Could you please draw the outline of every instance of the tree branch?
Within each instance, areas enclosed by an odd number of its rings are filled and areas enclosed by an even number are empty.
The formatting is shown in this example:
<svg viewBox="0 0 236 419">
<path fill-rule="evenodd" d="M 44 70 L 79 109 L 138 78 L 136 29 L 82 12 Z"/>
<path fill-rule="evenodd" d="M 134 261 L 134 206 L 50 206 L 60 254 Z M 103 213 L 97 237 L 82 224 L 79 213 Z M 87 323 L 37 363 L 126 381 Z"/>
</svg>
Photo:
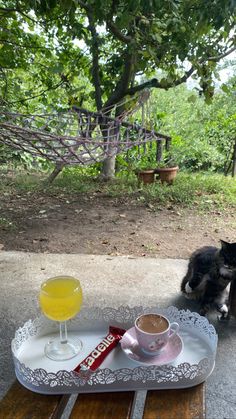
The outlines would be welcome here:
<svg viewBox="0 0 236 419">
<path fill-rule="evenodd" d="M 91 6 L 85 3 L 84 1 L 78 0 L 78 4 L 82 7 L 88 12 L 92 12 L 92 10 Z"/>
<path fill-rule="evenodd" d="M 117 39 L 126 44 L 128 44 L 132 41 L 132 37 L 129 35 L 127 35 L 123 34 L 115 24 L 113 21 L 113 16 L 116 16 L 117 14 L 118 2 L 116 0 L 112 0 L 112 2 L 110 8 L 110 12 L 109 12 L 107 17 L 105 20 L 107 28 Z"/>
<path fill-rule="evenodd" d="M 102 95 L 100 79 L 99 72 L 99 45 L 98 38 L 99 38 L 98 34 L 96 30 L 96 25 L 94 21 L 93 11 L 92 7 L 85 2 L 86 1 L 78 0 L 78 4 L 85 10 L 88 18 L 89 24 L 88 29 L 90 30 L 92 38 L 91 55 L 92 53 L 92 76 L 93 82 L 95 89 L 95 99 L 97 108 L 99 111 L 102 107 Z"/>
<path fill-rule="evenodd" d="M 182 77 L 170 83 L 161 83 L 155 78 L 152 79 L 139 85 L 137 85 L 127 90 L 125 94 L 128 95 L 133 95 L 138 92 L 141 91 L 146 88 L 153 88 L 151 87 L 166 89 L 173 87 L 175 87 L 187 81 L 187 80 L 193 73 L 196 69 L 192 66 Z M 223 58 L 227 56 L 236 50 L 236 46 L 230 49 L 224 53 L 218 56 L 205 58 L 199 61 L 199 64 L 202 64 L 207 61 L 218 61 Z"/>
<path fill-rule="evenodd" d="M 46 89 L 42 91 L 38 94 L 33 96 L 27 97 L 25 99 L 21 99 L 17 101 L 9 102 L 7 102 L 11 105 L 17 103 L 19 103 L 27 101 L 41 96 L 45 93 L 52 90 L 56 90 L 59 87 L 64 84 L 64 80 L 54 86 L 50 88 Z"/>
<path fill-rule="evenodd" d="M 116 88 L 111 96 L 107 101 L 104 106 L 104 108 L 106 108 L 111 106 L 115 104 L 127 94 L 127 89 L 132 78 L 133 72 L 133 68 L 134 56 L 135 55 L 127 51 L 126 52 L 126 56 L 124 68 L 123 73 L 120 80 L 117 84 Z"/>
<path fill-rule="evenodd" d="M 128 44 L 132 41 L 132 37 L 128 35 L 123 34 L 116 26 L 112 20 L 110 21 L 106 21 L 107 28 L 109 29 L 111 33 L 116 36 L 116 38 L 125 43 Z"/>
<path fill-rule="evenodd" d="M 102 95 L 100 78 L 99 73 L 99 49 L 98 34 L 96 30 L 96 26 L 94 20 L 93 13 L 87 10 L 87 14 L 89 22 L 89 26 L 88 27 L 91 33 L 92 39 L 91 54 L 92 52 L 92 76 L 93 82 L 95 89 L 95 98 L 97 109 L 99 111 L 102 107 Z"/>
<path fill-rule="evenodd" d="M 236 46 L 233 47 L 224 53 L 221 54 L 221 55 L 213 57 L 209 57 L 205 60 L 203 60 L 203 62 L 206 61 L 218 61 L 223 58 L 224 58 L 236 50 Z"/>
<path fill-rule="evenodd" d="M 133 95 L 138 92 L 143 90 L 143 89 L 155 87 L 156 88 L 168 89 L 168 88 L 177 86 L 185 82 L 192 74 L 195 70 L 195 68 L 191 67 L 182 77 L 172 82 L 166 83 L 162 83 L 155 78 L 152 79 L 139 85 L 137 85 L 127 90 L 125 94 L 128 95 Z"/>
<path fill-rule="evenodd" d="M 33 18 L 29 16 L 25 13 L 20 10 L 21 9 L 15 8 L 8 8 L 0 7 L 0 11 L 4 12 L 5 13 L 9 13 L 16 12 L 20 14 L 26 18 L 30 20 L 34 23 L 37 23 Z"/>
<path fill-rule="evenodd" d="M 47 51 L 47 48 L 42 47 L 38 46 L 28 45 L 21 45 L 14 42 L 3 39 L 0 39 L 0 42 L 4 44 L 4 43 L 16 46 L 21 48 L 32 49 L 37 49 Z"/>
</svg>

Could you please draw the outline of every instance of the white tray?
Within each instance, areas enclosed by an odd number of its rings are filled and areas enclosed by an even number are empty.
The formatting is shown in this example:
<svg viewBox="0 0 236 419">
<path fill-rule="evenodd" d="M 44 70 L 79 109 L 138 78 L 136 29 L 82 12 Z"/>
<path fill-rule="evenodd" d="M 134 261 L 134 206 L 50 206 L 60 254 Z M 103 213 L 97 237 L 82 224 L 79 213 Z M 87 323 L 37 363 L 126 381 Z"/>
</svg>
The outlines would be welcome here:
<svg viewBox="0 0 236 419">
<path fill-rule="evenodd" d="M 23 327 L 18 329 L 12 342 L 12 351 L 17 379 L 27 388 L 36 392 L 48 394 L 59 394 L 85 392 L 123 391 L 127 390 L 184 388 L 193 386 L 205 381 L 214 368 L 217 345 L 217 335 L 215 329 L 206 318 L 192 312 L 170 307 L 166 309 L 135 307 L 120 307 L 116 309 L 108 307 L 103 309 L 94 308 L 81 311 L 78 317 L 68 322 L 68 328 L 70 333 L 83 341 L 83 349 L 78 356 L 70 360 L 62 362 L 52 361 L 44 356 L 44 346 L 51 336 L 58 334 L 58 325 L 42 316 L 33 321 L 29 320 Z M 167 316 L 170 321 L 177 321 L 180 325 L 179 334 L 183 341 L 183 350 L 176 360 L 170 364 L 161 366 L 144 366 L 128 359 L 121 349 L 120 344 L 109 354 L 99 369 L 93 373 L 87 381 L 73 370 L 98 344 L 107 334 L 109 325 L 119 326 L 128 329 L 133 326 L 135 318 L 146 312 L 158 312 Z"/>
</svg>

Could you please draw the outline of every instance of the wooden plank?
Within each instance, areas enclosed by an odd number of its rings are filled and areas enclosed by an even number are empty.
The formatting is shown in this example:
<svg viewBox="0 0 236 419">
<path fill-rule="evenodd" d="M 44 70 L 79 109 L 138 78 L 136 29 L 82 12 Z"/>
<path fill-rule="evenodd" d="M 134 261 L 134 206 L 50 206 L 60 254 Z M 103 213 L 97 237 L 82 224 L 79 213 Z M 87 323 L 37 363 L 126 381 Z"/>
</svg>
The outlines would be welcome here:
<svg viewBox="0 0 236 419">
<path fill-rule="evenodd" d="M 9 390 L 5 396 L 0 403 L 0 419 L 37 419 L 42 418 L 44 419 L 51 418 L 54 413 L 59 409 L 60 402 L 63 396 L 47 395 L 38 394 L 28 390 L 16 381 Z"/>
<path fill-rule="evenodd" d="M 117 392 L 113 393 L 80 394 L 76 402 L 72 412 L 69 419 L 126 419 L 130 418 L 134 396 L 135 392 Z"/>
<path fill-rule="evenodd" d="M 168 390 L 148 391 L 144 409 L 143 419 L 205 419 L 205 388 L 204 383 L 197 386 L 185 389 Z"/>
</svg>

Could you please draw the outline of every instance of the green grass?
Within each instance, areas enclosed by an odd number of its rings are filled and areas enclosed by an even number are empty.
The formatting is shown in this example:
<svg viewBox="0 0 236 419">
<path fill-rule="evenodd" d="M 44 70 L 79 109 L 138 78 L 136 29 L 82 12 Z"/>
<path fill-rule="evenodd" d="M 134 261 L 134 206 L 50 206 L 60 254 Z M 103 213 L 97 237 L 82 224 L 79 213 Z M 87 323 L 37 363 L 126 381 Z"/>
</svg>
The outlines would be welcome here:
<svg viewBox="0 0 236 419">
<path fill-rule="evenodd" d="M 0 192 L 6 194 L 27 192 L 27 191 L 51 194 L 63 193 L 68 194 L 91 194 L 99 192 L 112 198 L 125 197 L 129 197 L 141 203 L 152 204 L 154 209 L 171 205 L 176 205 L 184 207 L 196 208 L 200 210 L 210 210 L 213 208 L 228 208 L 236 206 L 236 179 L 219 174 L 205 173 L 191 173 L 179 172 L 173 185 L 162 184 L 158 181 L 149 185 L 139 185 L 136 176 L 132 173 L 119 173 L 119 175 L 113 182 L 101 182 L 97 177 L 97 171 L 92 168 L 66 168 L 55 180 L 50 186 L 45 183 L 46 175 L 44 174 L 16 171 L 10 176 L 4 176 L 0 174 Z"/>
<path fill-rule="evenodd" d="M 208 173 L 200 173 L 196 174 L 184 173 L 180 173 L 172 186 L 160 185 L 159 182 L 155 183 L 151 188 L 149 193 L 153 195 L 153 199 L 159 199 L 162 205 L 165 201 L 187 207 L 198 207 L 198 209 L 206 209 L 230 207 L 236 205 L 236 180 L 229 177 L 224 177 L 223 175 Z"/>
</svg>

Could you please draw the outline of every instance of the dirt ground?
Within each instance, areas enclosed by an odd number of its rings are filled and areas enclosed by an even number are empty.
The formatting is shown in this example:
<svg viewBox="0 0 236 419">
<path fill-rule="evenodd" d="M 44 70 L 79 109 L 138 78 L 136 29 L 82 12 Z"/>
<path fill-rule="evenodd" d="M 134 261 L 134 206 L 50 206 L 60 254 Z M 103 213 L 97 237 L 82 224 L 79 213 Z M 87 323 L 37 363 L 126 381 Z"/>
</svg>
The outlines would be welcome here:
<svg viewBox="0 0 236 419">
<path fill-rule="evenodd" d="M 204 245 L 219 245 L 219 240 L 236 241 L 235 232 L 236 223 L 234 211 L 221 212 L 217 210 L 205 214 L 201 214 L 195 210 L 186 209 L 170 206 L 164 209 L 155 210 L 153 206 L 138 203 L 131 198 L 112 198 L 100 193 L 71 195 L 61 193 L 49 196 L 43 192 L 24 192 L 11 195 L 6 192 L 1 196 L 0 209 L 0 250 L 15 250 L 31 252 L 100 254 L 140 256 L 144 257 L 183 258 L 187 259 L 193 250 Z"/>
</svg>

